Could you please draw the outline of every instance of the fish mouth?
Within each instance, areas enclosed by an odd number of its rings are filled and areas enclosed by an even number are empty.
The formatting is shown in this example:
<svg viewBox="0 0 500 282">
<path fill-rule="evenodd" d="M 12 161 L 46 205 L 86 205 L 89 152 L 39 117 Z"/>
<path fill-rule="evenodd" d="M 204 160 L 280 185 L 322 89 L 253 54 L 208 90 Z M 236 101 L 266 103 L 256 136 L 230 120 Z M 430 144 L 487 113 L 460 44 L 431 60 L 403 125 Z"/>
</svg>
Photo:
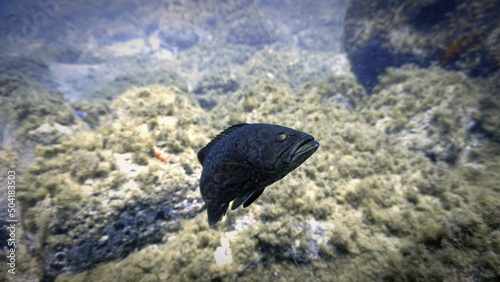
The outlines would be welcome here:
<svg viewBox="0 0 500 282">
<path fill-rule="evenodd" d="M 319 147 L 319 142 L 313 139 L 312 137 L 312 140 L 307 141 L 300 144 L 293 155 L 292 160 L 298 156 L 305 155 L 311 156 Z"/>
<path fill-rule="evenodd" d="M 297 166 L 299 165 L 315 152 L 319 147 L 319 142 L 315 140 L 313 136 L 309 136 L 298 142 L 289 148 L 289 153 L 287 157 L 282 160 L 288 163 L 294 162 L 298 162 Z"/>
</svg>

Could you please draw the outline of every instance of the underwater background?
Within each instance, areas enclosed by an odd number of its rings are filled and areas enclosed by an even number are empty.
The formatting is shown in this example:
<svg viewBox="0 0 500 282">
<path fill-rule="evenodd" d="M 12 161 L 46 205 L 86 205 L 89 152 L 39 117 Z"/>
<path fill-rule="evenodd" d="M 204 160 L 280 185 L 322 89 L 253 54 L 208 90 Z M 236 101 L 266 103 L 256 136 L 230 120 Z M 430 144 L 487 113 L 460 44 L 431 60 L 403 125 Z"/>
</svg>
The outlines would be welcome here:
<svg viewBox="0 0 500 282">
<path fill-rule="evenodd" d="M 468 1 L 352 0 L 297 1 L 289 0 L 192 0 L 140 1 L 25 0 L 0 2 L 0 192 L 1 248 L 0 281 L 500 281 L 500 49 L 500 2 L 495 0 Z M 246 122 L 279 124 L 310 133 L 322 144 L 315 154 L 288 176 L 271 186 L 250 207 L 229 212 L 217 226 L 210 228 L 198 186 L 202 169 L 196 153 L 227 126 Z"/>
</svg>

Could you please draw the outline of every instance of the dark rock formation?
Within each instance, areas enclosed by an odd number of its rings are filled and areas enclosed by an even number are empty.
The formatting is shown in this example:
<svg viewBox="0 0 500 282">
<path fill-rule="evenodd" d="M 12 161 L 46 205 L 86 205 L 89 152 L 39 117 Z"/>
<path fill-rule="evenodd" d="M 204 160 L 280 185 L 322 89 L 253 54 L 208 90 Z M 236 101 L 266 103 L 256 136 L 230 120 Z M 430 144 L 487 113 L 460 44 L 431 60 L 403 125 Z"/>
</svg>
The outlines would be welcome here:
<svg viewBox="0 0 500 282">
<path fill-rule="evenodd" d="M 448 1 L 423 1 L 417 2 L 405 0 L 387 1 L 376 1 L 352 0 L 348 6 L 345 19 L 344 40 L 345 47 L 354 72 L 358 80 L 369 92 L 378 84 L 377 76 L 383 74 L 387 67 L 398 67 L 404 64 L 414 64 L 421 67 L 437 64 L 444 68 L 454 70 L 461 70 L 473 77 L 479 76 L 484 77 L 489 76 L 498 70 L 500 60 L 499 43 L 500 22 L 495 18 L 500 12 L 500 5 L 498 1 L 485 0 L 476 2 L 458 0 Z"/>
</svg>

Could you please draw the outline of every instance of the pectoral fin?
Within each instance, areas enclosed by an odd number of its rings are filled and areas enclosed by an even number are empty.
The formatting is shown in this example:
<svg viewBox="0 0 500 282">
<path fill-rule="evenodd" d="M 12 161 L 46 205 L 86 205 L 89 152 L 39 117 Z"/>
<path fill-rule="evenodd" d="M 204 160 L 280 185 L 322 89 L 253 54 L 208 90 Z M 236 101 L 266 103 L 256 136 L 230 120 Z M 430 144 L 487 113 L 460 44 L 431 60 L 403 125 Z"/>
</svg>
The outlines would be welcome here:
<svg viewBox="0 0 500 282">
<path fill-rule="evenodd" d="M 244 196 L 239 198 L 236 198 L 233 202 L 231 206 L 231 210 L 235 210 L 236 209 L 243 204 L 244 209 L 245 208 L 247 207 L 255 201 L 263 192 L 265 188 L 264 189 L 253 191 L 248 193 Z"/>
<path fill-rule="evenodd" d="M 212 202 L 208 202 L 207 205 L 207 212 L 209 225 L 212 226 L 219 222 L 226 213 L 228 208 L 228 203 Z"/>
</svg>

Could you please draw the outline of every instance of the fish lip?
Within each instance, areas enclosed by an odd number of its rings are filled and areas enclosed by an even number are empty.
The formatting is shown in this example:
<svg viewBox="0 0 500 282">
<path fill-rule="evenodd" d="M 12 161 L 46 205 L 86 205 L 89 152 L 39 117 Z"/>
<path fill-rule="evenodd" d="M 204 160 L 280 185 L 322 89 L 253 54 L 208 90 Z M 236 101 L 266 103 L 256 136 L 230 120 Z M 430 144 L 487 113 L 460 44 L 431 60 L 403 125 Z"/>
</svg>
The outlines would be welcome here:
<svg viewBox="0 0 500 282">
<path fill-rule="evenodd" d="M 315 140 L 313 136 L 307 136 L 300 141 L 302 142 L 298 142 L 292 146 L 286 151 L 288 151 L 282 159 L 284 162 L 289 163 L 293 160 L 302 155 L 307 154 L 313 150 L 313 151 L 310 155 L 315 151 L 316 151 L 319 146 L 319 142 Z"/>
<path fill-rule="evenodd" d="M 304 142 L 297 148 L 292 157 L 292 159 L 300 155 L 306 154 L 312 150 L 316 151 L 318 147 L 319 149 L 319 142 L 311 138 L 311 139 Z"/>
</svg>

